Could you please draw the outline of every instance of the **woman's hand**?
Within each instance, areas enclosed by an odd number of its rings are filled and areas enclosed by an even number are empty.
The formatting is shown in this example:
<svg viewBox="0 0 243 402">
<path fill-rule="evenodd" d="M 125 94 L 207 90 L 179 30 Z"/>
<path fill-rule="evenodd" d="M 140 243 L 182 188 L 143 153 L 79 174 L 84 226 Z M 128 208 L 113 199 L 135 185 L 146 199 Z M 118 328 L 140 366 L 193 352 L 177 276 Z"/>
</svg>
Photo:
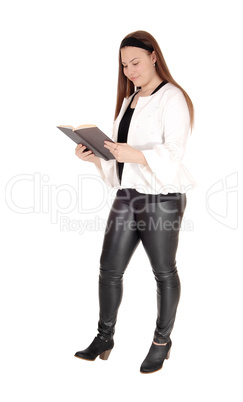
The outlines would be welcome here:
<svg viewBox="0 0 243 402">
<path fill-rule="evenodd" d="M 104 147 L 108 149 L 114 156 L 118 162 L 120 162 L 137 163 L 147 165 L 147 162 L 142 152 L 138 150 L 137 150 L 126 143 L 113 143 L 109 141 L 105 141 L 104 143 Z"/>
<path fill-rule="evenodd" d="M 91 150 L 87 151 L 85 151 L 86 147 L 81 144 L 79 144 L 75 149 L 75 153 L 78 157 L 84 161 L 86 161 L 94 163 L 98 166 L 100 166 L 100 162 L 99 158 L 95 156 Z"/>
</svg>

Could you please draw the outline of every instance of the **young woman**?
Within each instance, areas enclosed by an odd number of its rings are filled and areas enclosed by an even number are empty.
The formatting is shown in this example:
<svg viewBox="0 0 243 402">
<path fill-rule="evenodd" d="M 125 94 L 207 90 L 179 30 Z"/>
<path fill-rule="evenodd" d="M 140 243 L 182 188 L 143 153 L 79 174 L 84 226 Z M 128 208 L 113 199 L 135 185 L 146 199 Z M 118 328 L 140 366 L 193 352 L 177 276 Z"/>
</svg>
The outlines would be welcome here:
<svg viewBox="0 0 243 402">
<path fill-rule="evenodd" d="M 81 160 L 95 163 L 101 176 L 108 186 L 117 187 L 117 193 L 108 218 L 100 261 L 99 290 L 100 313 L 98 327 L 98 334 L 87 349 L 77 352 L 75 356 L 83 359 L 94 360 L 99 355 L 101 359 L 107 359 L 114 345 L 113 339 L 118 310 L 122 297 L 122 285 L 123 275 L 131 257 L 141 240 L 150 262 L 157 284 L 157 320 L 152 344 L 148 353 L 140 368 L 141 373 L 153 372 L 162 368 L 164 360 L 168 359 L 172 343 L 170 337 L 174 323 L 180 295 L 180 282 L 176 265 L 176 254 L 181 222 L 186 205 L 186 191 L 194 186 L 194 180 L 182 162 L 187 140 L 193 124 L 193 106 L 188 94 L 173 80 L 158 44 L 152 35 L 144 31 L 136 31 L 126 36 L 121 43 L 119 53 L 119 69 L 117 99 L 113 136 L 114 143 L 105 141 L 104 145 L 116 158 L 106 161 L 98 158 L 90 151 L 85 151 L 86 147 L 81 144 L 76 147 L 76 154 Z"/>
</svg>

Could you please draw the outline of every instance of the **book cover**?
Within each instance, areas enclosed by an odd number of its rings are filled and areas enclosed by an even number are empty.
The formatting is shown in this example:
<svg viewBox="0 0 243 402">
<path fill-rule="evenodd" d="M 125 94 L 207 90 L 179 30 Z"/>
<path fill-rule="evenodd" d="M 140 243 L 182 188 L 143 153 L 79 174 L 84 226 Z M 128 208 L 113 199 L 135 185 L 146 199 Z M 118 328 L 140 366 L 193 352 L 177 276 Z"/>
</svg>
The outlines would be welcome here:
<svg viewBox="0 0 243 402">
<path fill-rule="evenodd" d="M 82 125 L 75 128 L 73 126 L 65 125 L 60 125 L 56 127 L 61 130 L 65 134 L 77 144 L 81 144 L 86 146 L 87 150 L 91 150 L 95 156 L 102 158 L 106 160 L 116 159 L 115 158 L 108 149 L 104 148 L 104 141 L 108 141 L 113 142 L 109 137 L 100 130 L 97 126 L 93 125 Z"/>
</svg>

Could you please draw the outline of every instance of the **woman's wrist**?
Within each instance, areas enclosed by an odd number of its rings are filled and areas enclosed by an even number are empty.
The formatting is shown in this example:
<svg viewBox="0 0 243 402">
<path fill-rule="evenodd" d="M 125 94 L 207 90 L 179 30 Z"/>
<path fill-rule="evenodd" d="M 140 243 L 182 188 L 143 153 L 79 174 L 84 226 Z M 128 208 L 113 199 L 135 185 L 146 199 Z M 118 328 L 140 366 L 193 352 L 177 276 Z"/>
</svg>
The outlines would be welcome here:
<svg viewBox="0 0 243 402">
<path fill-rule="evenodd" d="M 146 165 L 144 166 L 148 165 L 148 164 L 144 155 L 142 151 L 137 151 L 139 152 L 138 163 L 141 164 Z"/>
<path fill-rule="evenodd" d="M 94 159 L 93 163 L 99 168 L 101 168 L 101 165 L 100 158 L 95 156 Z"/>
</svg>

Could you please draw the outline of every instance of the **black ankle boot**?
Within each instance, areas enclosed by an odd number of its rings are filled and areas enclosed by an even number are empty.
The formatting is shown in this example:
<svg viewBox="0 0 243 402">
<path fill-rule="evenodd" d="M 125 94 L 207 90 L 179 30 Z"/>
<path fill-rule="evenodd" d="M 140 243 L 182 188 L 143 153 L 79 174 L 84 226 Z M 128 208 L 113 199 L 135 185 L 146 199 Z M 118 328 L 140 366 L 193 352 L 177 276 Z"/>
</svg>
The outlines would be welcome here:
<svg viewBox="0 0 243 402">
<path fill-rule="evenodd" d="M 74 356 L 82 359 L 94 361 L 97 357 L 99 354 L 100 359 L 105 360 L 107 360 L 113 347 L 114 347 L 114 342 L 112 338 L 112 340 L 108 340 L 106 341 L 97 336 L 98 337 L 95 337 L 93 341 L 88 348 L 82 351 L 78 351 Z"/>
<path fill-rule="evenodd" d="M 140 372 L 143 373 L 151 373 L 159 370 L 162 368 L 164 360 L 169 358 L 172 344 L 171 339 L 167 344 L 163 346 L 161 345 L 155 345 L 153 342 L 148 353 L 140 368 Z"/>
</svg>

